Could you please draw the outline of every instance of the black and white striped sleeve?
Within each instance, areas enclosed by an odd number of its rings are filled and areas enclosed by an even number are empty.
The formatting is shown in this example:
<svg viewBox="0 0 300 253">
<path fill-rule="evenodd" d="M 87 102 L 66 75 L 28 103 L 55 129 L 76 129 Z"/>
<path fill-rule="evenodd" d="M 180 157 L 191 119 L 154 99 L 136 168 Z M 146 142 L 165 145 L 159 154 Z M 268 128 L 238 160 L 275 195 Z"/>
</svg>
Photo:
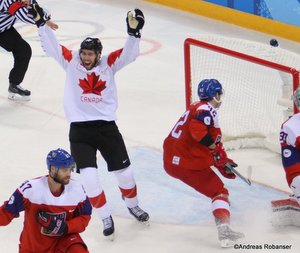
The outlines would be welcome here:
<svg viewBox="0 0 300 253">
<path fill-rule="evenodd" d="M 28 12 L 27 8 L 25 7 L 21 7 L 23 8 L 19 8 L 15 13 L 15 16 L 21 21 L 25 23 L 28 23 L 35 24 L 35 21 L 31 18 L 27 16 Z"/>
<path fill-rule="evenodd" d="M 12 16 L 14 16 L 19 20 L 25 23 L 35 24 L 35 21 L 27 16 L 28 12 L 27 7 L 25 6 L 20 2 L 13 0 L 9 0 L 5 1 L 5 4 L 9 14 Z"/>
</svg>

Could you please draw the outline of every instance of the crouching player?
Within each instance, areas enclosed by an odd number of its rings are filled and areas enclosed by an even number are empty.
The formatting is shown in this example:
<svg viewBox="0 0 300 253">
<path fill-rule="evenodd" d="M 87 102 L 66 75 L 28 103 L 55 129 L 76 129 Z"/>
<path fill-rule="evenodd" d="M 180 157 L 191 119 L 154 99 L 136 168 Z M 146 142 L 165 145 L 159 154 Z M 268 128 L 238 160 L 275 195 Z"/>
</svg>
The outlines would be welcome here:
<svg viewBox="0 0 300 253">
<path fill-rule="evenodd" d="M 75 166 L 74 159 L 69 153 L 62 149 L 51 150 L 47 157 L 48 175 L 43 176 L 30 180 L 24 182 L 0 208 L 0 226 L 8 225 L 13 219 L 19 217 L 20 212 L 24 211 L 24 226 L 20 236 L 19 253 L 31 253 L 35 252 L 44 253 L 89 253 L 86 245 L 79 234 L 84 231 L 90 221 L 92 208 L 88 198 L 81 184 L 76 181 L 71 179 L 71 172 Z"/>
<path fill-rule="evenodd" d="M 184 114 L 179 119 L 164 142 L 163 148 L 164 170 L 171 176 L 180 180 L 194 189 L 198 192 L 210 198 L 212 202 L 212 208 L 218 231 L 218 236 L 222 247 L 230 247 L 234 245 L 235 241 L 245 236 L 241 233 L 233 231 L 230 227 L 229 193 L 219 176 L 212 170 L 212 166 L 218 169 L 223 176 L 230 179 L 234 179 L 237 176 L 227 169 L 227 166 L 235 167 L 238 165 L 228 158 L 221 141 L 221 130 L 219 126 L 217 110 L 221 104 L 221 98 L 223 91 L 221 83 L 215 79 L 203 79 L 198 86 L 198 94 L 200 101 L 192 104 Z"/>
<path fill-rule="evenodd" d="M 272 205 L 274 213 L 273 225 L 295 225 L 300 226 L 300 113 L 296 113 L 283 123 L 281 128 L 280 137 L 281 151 L 282 163 L 285 170 L 286 178 L 288 185 L 292 189 L 293 194 L 290 198 L 281 200 L 272 201 Z M 295 90 L 293 96 L 293 100 L 297 108 L 300 109 L 300 88 Z"/>
</svg>

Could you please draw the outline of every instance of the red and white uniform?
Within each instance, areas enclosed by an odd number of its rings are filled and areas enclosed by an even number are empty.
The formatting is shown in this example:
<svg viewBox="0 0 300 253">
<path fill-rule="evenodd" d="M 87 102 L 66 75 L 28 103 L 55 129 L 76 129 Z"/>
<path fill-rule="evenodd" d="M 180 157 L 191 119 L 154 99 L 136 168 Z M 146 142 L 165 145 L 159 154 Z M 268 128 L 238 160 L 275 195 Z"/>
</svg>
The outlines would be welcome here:
<svg viewBox="0 0 300 253">
<path fill-rule="evenodd" d="M 212 199 L 212 209 L 214 216 L 223 222 L 229 222 L 230 216 L 228 198 L 229 194 L 222 181 L 210 167 L 214 164 L 213 156 L 209 148 L 198 142 L 209 133 L 217 145 L 221 140 L 221 131 L 219 126 L 217 110 L 207 102 L 201 101 L 191 105 L 187 111 L 181 116 L 168 136 L 165 140 L 163 146 L 163 152 L 164 168 L 169 175 L 182 181 L 193 188 L 200 193 Z"/>
<path fill-rule="evenodd" d="M 44 235 L 42 232 L 42 227 L 36 222 L 35 218 L 37 211 L 43 211 L 55 214 L 64 214 L 68 229 L 68 234 L 74 234 L 83 232 L 87 226 L 90 220 L 92 207 L 81 184 L 71 179 L 69 184 L 65 185 L 62 193 L 58 196 L 54 196 L 49 189 L 47 176 L 43 176 L 38 178 L 26 181 L 15 191 L 8 201 L 5 202 L 0 208 L 0 226 L 4 226 L 10 223 L 15 218 L 19 217 L 20 212 L 24 211 L 24 226 L 20 238 L 20 242 L 19 253 L 31 253 L 35 252 L 44 253 L 51 253 L 56 252 L 56 246 L 63 236 L 54 236 Z"/>
<path fill-rule="evenodd" d="M 280 135 L 280 139 L 282 154 L 281 152 L 283 166 L 285 169 L 287 181 L 289 186 L 295 177 L 300 175 L 300 112 L 291 117 L 286 121 L 282 125 Z"/>
<path fill-rule="evenodd" d="M 52 30 L 46 26 L 41 26 L 39 30 L 42 46 L 47 55 L 53 57 L 63 68 L 66 72 L 66 76 L 64 98 L 64 105 L 66 117 L 69 122 L 82 122 L 98 120 L 112 121 L 116 120 L 116 110 L 118 105 L 117 100 L 117 94 L 114 74 L 128 64 L 134 61 L 139 54 L 139 45 L 140 39 L 129 35 L 123 48 L 113 52 L 106 56 L 102 56 L 100 63 L 90 70 L 88 70 L 81 64 L 81 60 L 78 51 L 71 51 L 58 43 Z"/>
<path fill-rule="evenodd" d="M 214 164 L 214 160 L 209 148 L 199 143 L 200 140 L 209 133 L 216 143 L 220 142 L 221 138 L 221 132 L 218 121 L 217 111 L 207 102 L 198 102 L 191 105 L 189 109 L 182 115 L 164 142 L 164 162 L 178 166 L 181 168 L 192 170 L 201 170 L 206 169 Z"/>
</svg>

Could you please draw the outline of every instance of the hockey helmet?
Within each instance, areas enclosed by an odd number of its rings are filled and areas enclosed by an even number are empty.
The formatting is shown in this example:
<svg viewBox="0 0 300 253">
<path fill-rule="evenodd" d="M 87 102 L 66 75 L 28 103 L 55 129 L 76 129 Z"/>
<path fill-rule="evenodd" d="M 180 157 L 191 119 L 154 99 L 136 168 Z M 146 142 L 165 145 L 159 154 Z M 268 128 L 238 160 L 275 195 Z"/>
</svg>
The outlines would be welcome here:
<svg viewBox="0 0 300 253">
<path fill-rule="evenodd" d="M 51 166 L 54 166 L 56 169 L 57 170 L 60 168 L 66 168 L 71 167 L 69 168 L 74 169 L 75 167 L 75 162 L 73 157 L 66 151 L 60 148 L 58 148 L 58 149 L 50 151 L 48 154 L 46 159 L 48 170 L 50 170 Z"/>
<path fill-rule="evenodd" d="M 99 40 L 101 39 L 88 37 L 81 43 L 80 48 L 80 53 L 83 49 L 92 50 L 97 54 L 102 52 L 103 47 L 101 41 Z"/>
<path fill-rule="evenodd" d="M 300 109 L 300 87 L 298 87 L 294 92 L 292 97 L 295 104 L 298 109 Z"/>
<path fill-rule="evenodd" d="M 210 101 L 211 100 L 215 97 L 218 92 L 220 95 L 223 94 L 223 91 L 221 83 L 218 80 L 214 79 L 205 79 L 201 81 L 200 82 L 198 85 L 198 95 L 200 100 L 206 100 Z"/>
</svg>

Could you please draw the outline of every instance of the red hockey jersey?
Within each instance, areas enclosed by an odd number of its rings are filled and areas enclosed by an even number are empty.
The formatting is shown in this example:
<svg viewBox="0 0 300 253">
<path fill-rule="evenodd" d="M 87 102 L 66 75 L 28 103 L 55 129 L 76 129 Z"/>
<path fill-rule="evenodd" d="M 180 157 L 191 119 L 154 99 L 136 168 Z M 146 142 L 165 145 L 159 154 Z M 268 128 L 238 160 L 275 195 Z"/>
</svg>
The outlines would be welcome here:
<svg viewBox="0 0 300 253">
<path fill-rule="evenodd" d="M 208 168 L 214 164 L 214 160 L 209 148 L 199 143 L 200 140 L 209 133 L 216 143 L 221 142 L 221 132 L 218 121 L 218 117 L 216 109 L 206 102 L 200 102 L 193 103 L 186 112 L 181 116 L 164 142 L 163 147 L 164 152 L 163 157 L 165 163 L 176 165 L 182 168 L 194 170 L 200 170 Z"/>
<path fill-rule="evenodd" d="M 10 223 L 12 219 L 19 217 L 20 212 L 24 211 L 24 226 L 20 238 L 20 253 L 31 253 L 35 252 L 44 253 L 53 253 L 57 243 L 61 236 L 51 236 L 43 234 L 43 228 L 36 222 L 35 218 L 37 211 L 43 211 L 55 214 L 65 215 L 64 216 L 68 226 L 68 233 L 79 233 L 84 231 L 89 222 L 92 209 L 91 205 L 82 186 L 79 182 L 72 180 L 65 187 L 60 196 L 54 196 L 49 189 L 47 176 L 43 176 L 32 180 L 26 181 L 15 191 L 8 201 L 5 202 L 0 208 L 0 227 Z"/>
</svg>

